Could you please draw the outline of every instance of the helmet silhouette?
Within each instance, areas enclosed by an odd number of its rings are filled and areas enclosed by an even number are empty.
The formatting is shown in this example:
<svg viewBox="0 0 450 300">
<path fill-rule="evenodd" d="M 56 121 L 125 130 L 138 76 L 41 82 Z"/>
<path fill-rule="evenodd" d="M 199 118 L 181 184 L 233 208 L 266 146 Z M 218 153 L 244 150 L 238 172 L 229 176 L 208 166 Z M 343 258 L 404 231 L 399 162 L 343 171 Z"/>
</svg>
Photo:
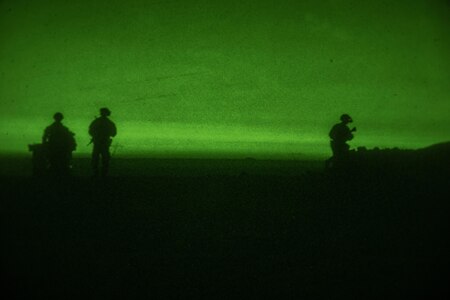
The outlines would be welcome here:
<svg viewBox="0 0 450 300">
<path fill-rule="evenodd" d="M 341 114 L 340 120 L 343 122 L 348 122 L 348 123 L 352 122 L 352 118 L 347 114 L 343 114 L 342 116 Z"/>
<path fill-rule="evenodd" d="M 103 116 L 110 116 L 111 114 L 111 112 L 108 108 L 104 107 L 105 108 L 101 108 L 100 111 L 100 115 Z"/>
<path fill-rule="evenodd" d="M 54 114 L 53 119 L 58 122 L 59 122 L 64 118 L 62 113 L 58 112 Z"/>
</svg>

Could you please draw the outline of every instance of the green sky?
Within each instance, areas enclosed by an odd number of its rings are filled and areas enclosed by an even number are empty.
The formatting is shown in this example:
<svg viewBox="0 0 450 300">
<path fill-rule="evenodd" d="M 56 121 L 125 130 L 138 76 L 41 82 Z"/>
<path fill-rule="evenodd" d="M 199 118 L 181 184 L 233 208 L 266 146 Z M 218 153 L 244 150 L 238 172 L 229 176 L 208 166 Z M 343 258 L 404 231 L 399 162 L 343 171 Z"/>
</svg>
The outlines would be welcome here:
<svg viewBox="0 0 450 300">
<path fill-rule="evenodd" d="M 61 111 L 65 116 L 64 123 L 77 134 L 78 153 L 89 153 L 87 127 L 102 105 L 110 108 L 119 133 L 115 141 L 117 155 L 280 157 L 325 156 L 330 154 L 327 132 L 343 112 L 350 113 L 358 130 L 351 146 L 416 148 L 450 140 L 450 2 L 441 0 L 375 1 L 345 0 L 295 0 L 224 1 L 202 0 L 126 0 L 42 0 L 38 1 L 2 0 L 0 4 L 0 152 L 27 153 L 27 144 L 39 141 L 54 112 Z"/>
</svg>

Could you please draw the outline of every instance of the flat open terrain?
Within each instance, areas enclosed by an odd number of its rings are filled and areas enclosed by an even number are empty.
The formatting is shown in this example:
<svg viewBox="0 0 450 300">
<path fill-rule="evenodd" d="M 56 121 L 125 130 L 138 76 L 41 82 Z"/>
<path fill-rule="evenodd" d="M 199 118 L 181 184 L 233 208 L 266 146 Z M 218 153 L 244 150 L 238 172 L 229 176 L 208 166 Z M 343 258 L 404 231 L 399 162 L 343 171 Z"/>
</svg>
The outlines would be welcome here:
<svg viewBox="0 0 450 300">
<path fill-rule="evenodd" d="M 409 296 L 413 298 L 447 291 L 449 258 L 448 218 L 449 214 L 447 168 L 434 173 L 420 169 L 346 172 L 323 172 L 323 162 L 263 162 L 255 160 L 229 161 L 177 161 L 143 159 L 138 161 L 115 162 L 110 177 L 105 180 L 94 180 L 88 177 L 88 160 L 78 161 L 72 178 L 33 178 L 27 174 L 27 160 L 1 160 L 1 253 L 2 273 L 10 291 L 18 298 L 56 297 L 62 299 L 69 297 L 109 298 L 115 296 L 130 299 L 139 297 L 158 298 L 202 297 L 211 299 L 232 296 L 273 296 L 279 298 L 334 298 L 338 296 L 357 299 Z"/>
</svg>

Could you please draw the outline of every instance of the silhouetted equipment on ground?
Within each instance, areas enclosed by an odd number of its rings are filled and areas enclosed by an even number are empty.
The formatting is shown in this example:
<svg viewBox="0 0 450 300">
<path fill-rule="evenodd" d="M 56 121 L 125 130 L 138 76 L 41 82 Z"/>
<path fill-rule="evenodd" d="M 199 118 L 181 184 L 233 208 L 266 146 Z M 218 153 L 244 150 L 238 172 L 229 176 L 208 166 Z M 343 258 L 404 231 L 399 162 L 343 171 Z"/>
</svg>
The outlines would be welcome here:
<svg viewBox="0 0 450 300">
<path fill-rule="evenodd" d="M 32 172 L 33 176 L 42 176 L 46 174 L 48 166 L 47 157 L 47 153 L 44 144 L 31 144 L 27 146 L 29 147 L 28 148 L 32 153 Z"/>
<path fill-rule="evenodd" d="M 99 169 L 100 157 L 102 163 L 101 167 L 100 174 L 103 177 L 107 175 L 109 170 L 109 165 L 111 156 L 109 148 L 110 148 L 112 141 L 112 137 L 116 136 L 117 132 L 115 123 L 108 118 L 112 112 L 107 108 L 100 108 L 100 117 L 96 118 L 89 126 L 89 133 L 92 138 L 91 140 L 93 144 L 92 159 L 92 165 L 94 176 L 99 176 Z"/>
<path fill-rule="evenodd" d="M 71 165 L 72 153 L 76 148 L 75 134 L 62 124 L 63 115 L 59 112 L 54 114 L 54 122 L 45 129 L 42 139 L 42 147 L 36 146 L 35 145 L 33 153 L 37 152 L 44 153 L 45 151 L 48 163 L 48 171 L 54 175 L 65 175 L 69 174 Z"/>
<path fill-rule="evenodd" d="M 328 169 L 328 171 L 362 176 L 371 175 L 369 176 L 411 174 L 424 173 L 432 175 L 447 173 L 450 171 L 450 142 L 447 142 L 416 150 L 393 148 L 380 149 L 379 146 L 369 150 L 365 147 L 359 147 L 355 150 L 350 150 L 347 155 L 343 164 L 335 165 Z"/>
<path fill-rule="evenodd" d="M 353 134 L 351 133 L 356 131 L 356 127 L 351 129 L 346 125 L 354 121 L 348 114 L 343 114 L 340 118 L 341 122 L 333 126 L 329 133 L 329 136 L 331 140 L 330 143 L 333 155 L 326 163 L 326 168 L 333 167 L 344 164 L 347 158 L 350 147 L 346 142 L 353 139 Z"/>
<path fill-rule="evenodd" d="M 18 296 L 7 299 L 66 298 L 75 295 L 80 298 L 110 299 L 117 295 L 125 295 L 129 298 L 187 298 L 216 298 L 218 293 L 232 297 L 250 290 L 249 298 L 262 297 L 273 294 L 273 298 L 320 299 L 350 298 L 367 299 L 409 299 L 448 298 L 450 237 L 448 233 L 450 142 L 416 150 L 386 149 L 360 149 L 348 152 L 352 165 L 323 172 L 323 166 L 318 165 L 315 173 L 288 176 L 247 172 L 246 176 L 239 176 L 242 164 L 234 164 L 235 175 L 208 175 L 210 169 L 207 162 L 187 160 L 171 173 L 155 174 L 152 160 L 140 159 L 134 164 L 147 176 L 126 175 L 127 170 L 118 168 L 118 176 L 98 183 L 83 175 L 56 183 L 6 175 L 0 179 L 2 232 L 2 272 L 7 283 L 3 285 Z M 177 170 L 186 170 L 191 163 L 206 169 L 201 176 L 180 176 Z M 264 162 L 243 159 L 241 163 L 255 165 Z M 163 169 L 167 162 L 159 162 Z M 226 163 L 214 162 L 218 167 Z"/>
</svg>

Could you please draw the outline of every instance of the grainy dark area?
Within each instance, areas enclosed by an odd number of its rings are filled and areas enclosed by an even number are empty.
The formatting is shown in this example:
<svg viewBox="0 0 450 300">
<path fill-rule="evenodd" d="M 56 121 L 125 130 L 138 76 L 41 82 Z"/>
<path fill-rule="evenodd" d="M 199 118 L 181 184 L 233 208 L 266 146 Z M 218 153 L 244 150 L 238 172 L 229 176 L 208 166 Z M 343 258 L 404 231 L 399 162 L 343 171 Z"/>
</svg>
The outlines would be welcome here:
<svg viewBox="0 0 450 300">
<path fill-rule="evenodd" d="M 449 254 L 449 171 L 448 156 L 435 154 L 442 152 L 428 149 L 421 152 L 380 152 L 355 161 L 352 168 L 325 171 L 319 163 L 297 164 L 297 171 L 286 162 L 261 162 L 249 160 L 231 162 L 195 161 L 173 162 L 150 160 L 140 160 L 134 177 L 129 171 L 121 175 L 120 162 L 115 162 L 113 175 L 103 180 L 90 178 L 79 173 L 69 178 L 36 178 L 22 175 L 6 176 L 4 171 L 8 163 L 3 159 L 1 185 L 1 258 L 3 281 L 15 299 L 90 297 L 106 299 L 116 296 L 126 299 L 141 298 L 215 298 L 271 296 L 279 298 L 337 298 L 357 299 L 398 297 L 421 298 L 427 296 L 448 293 Z M 233 167 L 211 168 L 229 163 Z"/>
</svg>

